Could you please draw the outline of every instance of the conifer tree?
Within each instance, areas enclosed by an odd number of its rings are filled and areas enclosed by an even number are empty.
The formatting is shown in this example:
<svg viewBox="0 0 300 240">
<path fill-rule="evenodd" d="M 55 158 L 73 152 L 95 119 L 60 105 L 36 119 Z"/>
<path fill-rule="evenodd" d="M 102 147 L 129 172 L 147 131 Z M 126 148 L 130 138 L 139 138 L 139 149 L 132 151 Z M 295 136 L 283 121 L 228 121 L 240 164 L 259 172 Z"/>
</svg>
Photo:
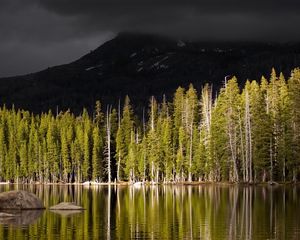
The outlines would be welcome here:
<svg viewBox="0 0 300 240">
<path fill-rule="evenodd" d="M 173 159 L 174 159 L 173 155 L 172 142 L 172 124 L 170 116 L 167 115 L 167 116 L 162 119 L 161 126 L 161 144 L 160 142 L 162 154 L 161 152 L 161 158 L 165 161 L 163 162 L 165 177 L 165 179 L 168 183 L 170 180 L 174 180 L 173 172 L 174 170 L 174 164 Z"/>
<path fill-rule="evenodd" d="M 290 147 L 292 144 L 292 117 L 291 102 L 286 81 L 282 73 L 281 73 L 278 80 L 279 82 L 279 131 L 278 136 L 279 140 L 278 141 L 278 164 L 279 168 L 278 170 L 278 174 L 283 182 L 287 181 L 286 180 L 287 172 L 287 163 L 291 161 L 292 157 L 292 150 Z"/>
<path fill-rule="evenodd" d="M 225 112 L 226 114 L 225 94 L 225 90 L 226 89 L 222 88 L 218 97 L 215 102 L 212 110 L 211 119 L 211 136 L 210 141 L 212 157 L 212 160 L 210 168 L 212 169 L 211 176 L 212 181 L 222 181 L 228 180 L 229 170 L 228 161 L 229 157 L 228 146 L 228 138 L 226 128 L 226 117 Z"/>
<path fill-rule="evenodd" d="M 86 127 L 84 133 L 84 142 L 83 149 L 84 147 L 83 157 L 82 172 L 83 180 L 87 181 L 90 180 L 90 147 L 91 143 L 90 136 L 89 131 L 90 133 L 90 128 L 88 127 Z"/>
<path fill-rule="evenodd" d="M 63 181 L 65 182 L 69 182 L 69 175 L 71 171 L 70 153 L 69 145 L 68 142 L 66 134 L 66 130 L 61 132 L 61 155 L 62 163 Z"/>
<path fill-rule="evenodd" d="M 256 81 L 251 82 L 249 93 L 249 97 L 251 129 L 251 134 L 252 150 L 250 149 L 252 153 L 253 171 L 253 180 L 264 181 L 266 176 L 267 168 L 269 161 L 269 152 L 270 140 L 272 132 L 271 127 L 269 123 L 270 119 L 267 113 L 266 91 L 268 86 L 267 80 L 264 78 L 262 78 L 260 87 Z"/>
<path fill-rule="evenodd" d="M 160 159 L 160 142 L 156 124 L 158 115 L 158 106 L 155 98 L 152 96 L 150 99 L 149 123 L 149 130 L 147 138 L 148 146 L 148 159 L 150 166 L 150 173 L 151 181 L 154 182 L 158 182 L 159 178 L 159 171 L 161 170 L 159 161 Z"/>
<path fill-rule="evenodd" d="M 290 170 L 292 179 L 295 183 L 297 180 L 297 176 L 299 172 L 300 162 L 300 107 L 299 109 L 300 103 L 300 69 L 298 68 L 292 71 L 290 79 L 288 81 L 288 86 L 289 98 L 291 101 L 290 107 L 291 109 L 291 119 L 292 136 L 291 140 L 292 142 L 290 147 L 291 149 L 291 157 L 290 161 L 287 162 L 288 167 Z"/>
<path fill-rule="evenodd" d="M 128 161 L 128 150 L 131 140 L 131 135 L 133 128 L 133 112 L 130 104 L 130 100 L 128 96 L 126 96 L 122 115 L 122 119 L 120 121 L 120 125 L 117 132 L 116 149 L 118 159 L 117 176 L 117 180 L 120 181 L 121 177 L 127 177 L 129 176 L 124 176 L 124 174 L 123 170 L 125 169 L 127 161 Z"/>
<path fill-rule="evenodd" d="M 108 183 L 111 183 L 112 177 L 112 140 L 112 136 L 111 117 L 112 113 L 111 106 L 107 106 L 106 117 L 106 139 L 107 157 L 106 155 L 107 163 L 107 167 Z"/>
<path fill-rule="evenodd" d="M 194 154 L 193 156 L 194 148 L 193 150 L 194 140 L 194 132 L 196 123 L 199 122 L 198 104 L 198 100 L 197 93 L 192 84 L 189 87 L 188 91 L 186 92 L 185 107 L 185 129 L 187 137 L 187 146 L 185 147 L 187 150 L 187 157 L 186 157 L 188 161 L 186 165 L 187 165 L 188 173 L 188 181 L 191 182 L 192 180 L 192 174 L 193 160 Z"/>
<path fill-rule="evenodd" d="M 3 181 L 5 178 L 6 166 L 5 161 L 7 153 L 7 148 L 5 132 L 6 127 L 4 122 L 2 121 L 1 120 L 0 127 L 0 181 Z M 0 113 L 3 114 L 3 112 Z"/>
<path fill-rule="evenodd" d="M 59 170 L 59 165 L 60 159 L 58 146 L 56 137 L 56 132 L 54 122 L 54 120 L 52 120 L 49 124 L 47 132 L 46 142 L 47 156 L 47 160 L 46 158 L 47 164 L 47 165 L 51 167 L 50 169 L 45 169 L 45 171 L 49 171 L 49 173 L 51 176 L 51 178 L 52 182 L 56 182 L 58 180 Z"/>
<path fill-rule="evenodd" d="M 204 179 L 212 181 L 215 179 L 214 172 L 214 165 L 212 157 L 212 149 L 211 132 L 212 110 L 213 101 L 212 98 L 212 89 L 207 83 L 203 88 L 201 94 L 201 99 L 200 103 L 201 109 L 201 119 L 199 128 L 197 132 L 197 136 L 194 137 L 197 139 L 195 149 L 196 147 L 196 158 L 198 169 L 198 173 L 200 170 L 200 175 L 204 175 Z"/>
<path fill-rule="evenodd" d="M 230 153 L 230 176 L 229 180 L 235 182 L 239 182 L 238 155 L 238 138 L 239 140 L 238 131 L 238 122 L 239 106 L 240 102 L 239 89 L 237 83 L 237 78 L 233 78 L 229 80 L 225 89 L 226 109 L 226 128 Z"/>
<path fill-rule="evenodd" d="M 99 126 L 95 126 L 93 130 L 93 141 L 92 160 L 92 177 L 93 181 L 101 181 L 103 177 L 103 170 L 101 167 L 102 160 L 101 158 L 102 154 L 101 149 L 102 149 L 102 145 L 100 135 L 100 131 L 98 127 Z"/>
<path fill-rule="evenodd" d="M 129 182 L 131 183 L 135 181 L 136 168 L 137 150 L 137 146 L 135 138 L 135 134 L 133 130 L 131 130 L 131 139 L 128 148 L 128 154 L 126 163 L 125 172 L 128 177 Z"/>
</svg>

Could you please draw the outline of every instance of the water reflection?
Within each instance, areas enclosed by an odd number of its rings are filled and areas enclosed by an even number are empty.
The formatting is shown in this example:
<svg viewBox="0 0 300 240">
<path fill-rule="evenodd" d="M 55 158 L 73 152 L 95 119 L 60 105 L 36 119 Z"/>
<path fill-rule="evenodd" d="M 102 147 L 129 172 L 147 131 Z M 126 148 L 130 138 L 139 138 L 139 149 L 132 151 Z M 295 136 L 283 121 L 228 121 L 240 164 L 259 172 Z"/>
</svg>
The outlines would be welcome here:
<svg viewBox="0 0 300 240">
<path fill-rule="evenodd" d="M 150 239 L 294 239 L 300 239 L 300 223 L 297 219 L 300 215 L 300 192 L 298 186 L 280 186 L 276 187 L 262 186 L 239 186 L 206 185 L 202 186 L 145 186 L 139 188 L 122 186 L 115 186 L 107 187 L 101 186 L 86 188 L 78 186 L 19 186 L 17 187 L 36 193 L 39 198 L 43 199 L 45 206 L 48 207 L 64 201 L 75 202 L 87 209 L 82 212 L 65 216 L 45 210 L 37 220 L 26 228 L 12 228 L 3 221 L 0 226 L 0 238 L 16 239 L 25 235 L 32 239 Z M 1 186 L 0 191 L 10 190 L 16 186 Z"/>
<path fill-rule="evenodd" d="M 6 224 L 18 226 L 19 225 L 27 225 L 32 224 L 42 215 L 43 211 L 44 210 L 24 210 L 22 211 L 1 211 L 0 215 L 1 214 L 3 213 L 4 216 L 0 217 L 0 224 Z"/>
<path fill-rule="evenodd" d="M 81 210 L 50 210 L 50 212 L 57 214 L 63 217 L 70 217 L 76 214 L 80 214 L 84 212 Z"/>
</svg>

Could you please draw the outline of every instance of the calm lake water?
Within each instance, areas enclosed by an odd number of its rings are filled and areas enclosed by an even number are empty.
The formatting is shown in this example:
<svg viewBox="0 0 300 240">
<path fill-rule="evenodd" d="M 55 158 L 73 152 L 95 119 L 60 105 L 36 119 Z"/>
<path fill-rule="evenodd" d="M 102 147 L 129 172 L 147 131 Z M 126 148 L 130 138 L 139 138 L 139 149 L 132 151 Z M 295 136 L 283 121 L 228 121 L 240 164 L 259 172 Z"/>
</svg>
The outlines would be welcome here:
<svg viewBox="0 0 300 240">
<path fill-rule="evenodd" d="M 7 221 L 0 219 L 0 239 L 85 239 L 244 239 L 300 239 L 300 188 L 296 186 L 258 186 L 254 187 L 244 186 L 220 186 L 212 185 L 190 186 L 157 186 L 139 187 L 121 186 L 117 187 L 97 186 L 86 187 L 82 186 L 31 186 L 1 185 L 0 192 L 16 189 L 27 190 L 36 194 L 44 203 L 47 208 L 62 201 L 73 201 L 85 207 L 86 211 L 69 213 L 65 212 L 53 212 L 48 210 L 40 211 L 23 211 L 18 219 L 11 219 Z"/>
</svg>

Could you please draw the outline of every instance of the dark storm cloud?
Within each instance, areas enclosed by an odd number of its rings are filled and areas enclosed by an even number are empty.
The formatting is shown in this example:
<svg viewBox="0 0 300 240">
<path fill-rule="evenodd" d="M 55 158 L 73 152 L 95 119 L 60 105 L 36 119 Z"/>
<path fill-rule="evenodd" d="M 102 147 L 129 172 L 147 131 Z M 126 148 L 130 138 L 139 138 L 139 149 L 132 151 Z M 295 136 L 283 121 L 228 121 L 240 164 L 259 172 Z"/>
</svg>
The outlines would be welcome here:
<svg viewBox="0 0 300 240">
<path fill-rule="evenodd" d="M 254 0 L 250 1 L 236 0 L 200 0 L 196 1 L 182 0 L 82 0 L 0 0 L 0 76 L 11 75 L 33 71 L 52 65 L 70 61 L 91 50 L 120 31 L 129 31 L 150 32 L 186 38 L 208 40 L 239 40 L 272 41 L 300 41 L 300 5 L 299 1 L 285 0 Z"/>
<path fill-rule="evenodd" d="M 196 1 L 172 0 L 109 0 L 105 1 L 97 0 L 82 1 L 78 0 L 50 0 L 36 1 L 39 5 L 50 12 L 66 17 L 77 18 L 78 27 L 83 28 L 88 31 L 107 30 L 114 31 L 127 30 L 153 32 L 176 35 L 186 35 L 189 37 L 204 38 L 208 39 L 212 38 L 223 39 L 244 39 L 264 40 L 266 36 L 275 35 L 276 32 L 282 31 L 281 40 L 292 40 L 293 34 L 297 37 L 298 33 L 290 27 L 292 25 L 300 26 L 299 9 L 300 5 L 299 1 L 265 0 L 254 0 L 250 1 L 232 0 L 200 0 Z"/>
</svg>

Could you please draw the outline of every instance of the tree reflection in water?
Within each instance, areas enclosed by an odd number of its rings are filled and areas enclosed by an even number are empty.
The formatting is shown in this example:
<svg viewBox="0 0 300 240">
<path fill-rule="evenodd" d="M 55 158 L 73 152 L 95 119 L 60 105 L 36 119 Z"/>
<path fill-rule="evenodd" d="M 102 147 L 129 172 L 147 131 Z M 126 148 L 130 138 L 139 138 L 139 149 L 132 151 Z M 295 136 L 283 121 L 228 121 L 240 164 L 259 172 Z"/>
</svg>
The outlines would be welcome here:
<svg viewBox="0 0 300 240">
<path fill-rule="evenodd" d="M 33 192 L 44 201 L 46 207 L 65 201 L 75 202 L 87 209 L 80 213 L 70 215 L 66 217 L 47 210 L 40 212 L 29 211 L 22 213 L 21 217 L 15 218 L 0 219 L 0 239 L 17 239 L 26 236 L 30 239 L 113 239 L 226 239 L 300 239 L 300 227 L 298 219 L 300 215 L 300 191 L 298 186 L 261 186 L 213 185 L 186 186 L 92 186 L 88 187 L 76 186 L 19 186 L 19 188 Z M 6 191 L 17 187 L 12 185 L 10 186 L 1 186 L 0 191 Z"/>
</svg>

